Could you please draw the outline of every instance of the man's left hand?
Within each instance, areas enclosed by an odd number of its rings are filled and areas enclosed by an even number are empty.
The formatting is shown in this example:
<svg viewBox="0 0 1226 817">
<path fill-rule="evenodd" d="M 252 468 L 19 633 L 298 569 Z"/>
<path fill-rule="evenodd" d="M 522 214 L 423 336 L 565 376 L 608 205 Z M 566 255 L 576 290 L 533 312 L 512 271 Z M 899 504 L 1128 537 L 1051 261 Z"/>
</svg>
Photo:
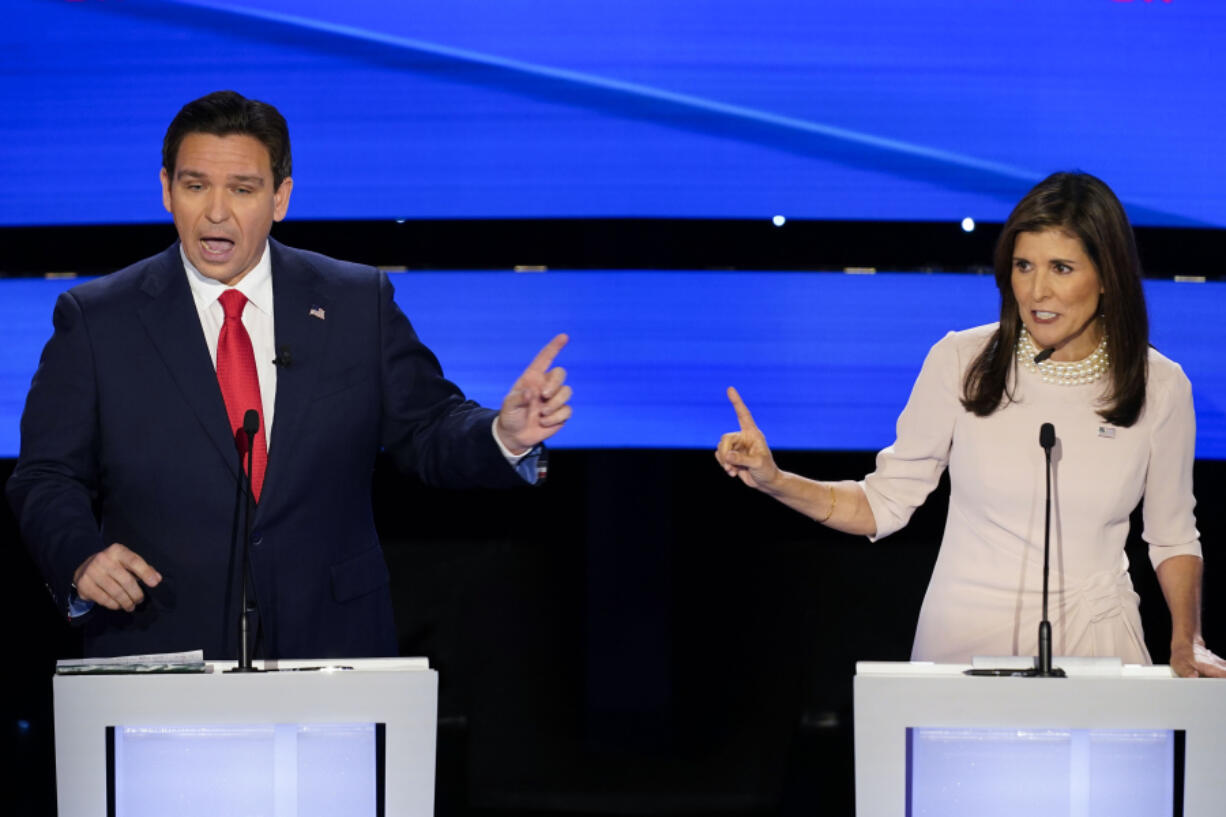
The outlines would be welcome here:
<svg viewBox="0 0 1226 817">
<path fill-rule="evenodd" d="M 570 417 L 573 412 L 569 402 L 573 390 L 565 383 L 566 371 L 560 367 L 551 367 L 554 359 L 570 338 L 564 334 L 559 334 L 542 349 L 512 387 L 503 402 L 495 426 L 499 439 L 508 450 L 517 455 L 524 453 L 555 434 Z"/>
</svg>

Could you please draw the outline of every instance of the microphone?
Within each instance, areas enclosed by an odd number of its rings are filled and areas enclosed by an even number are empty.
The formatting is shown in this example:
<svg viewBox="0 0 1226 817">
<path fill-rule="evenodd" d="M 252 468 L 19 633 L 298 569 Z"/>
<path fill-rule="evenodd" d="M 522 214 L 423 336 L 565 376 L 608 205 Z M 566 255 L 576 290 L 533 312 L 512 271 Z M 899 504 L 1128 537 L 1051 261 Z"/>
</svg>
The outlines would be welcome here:
<svg viewBox="0 0 1226 817">
<path fill-rule="evenodd" d="M 244 415 L 242 427 L 242 431 L 247 438 L 248 444 L 249 460 L 253 443 L 253 439 L 259 428 L 259 413 L 254 409 L 248 409 Z M 250 477 L 249 471 L 247 476 Z M 250 462 L 248 466 L 250 469 Z"/>
<path fill-rule="evenodd" d="M 293 361 L 291 351 L 288 346 L 282 346 L 278 348 L 275 358 L 271 362 L 276 366 L 280 368 L 289 368 Z"/>
<path fill-rule="evenodd" d="M 1042 618 L 1039 625 L 1038 640 L 1038 653 L 1034 677 L 1065 677 L 1064 670 L 1052 667 L 1051 625 L 1048 617 L 1051 511 L 1052 507 L 1051 492 L 1051 479 L 1052 473 L 1051 456 L 1055 441 L 1055 431 L 1052 423 L 1046 422 L 1040 426 L 1039 442 L 1045 453 L 1046 491 L 1044 551 L 1042 596 Z"/>
<path fill-rule="evenodd" d="M 1039 441 L 1040 445 L 1045 451 L 1048 460 L 1050 460 L 1050 454 L 1055 442 L 1055 435 L 1054 426 L 1050 423 L 1042 423 L 1040 430 Z"/>
<path fill-rule="evenodd" d="M 1053 346 L 1042 350 L 1034 356 L 1033 361 L 1036 365 L 1043 363 L 1053 355 L 1055 350 Z M 1044 424 L 1043 428 L 1050 428 L 1050 424 Z"/>
<path fill-rule="evenodd" d="M 245 490 L 246 497 L 245 530 L 242 559 L 242 575 L 240 591 L 239 642 L 239 652 L 237 665 L 229 672 L 259 672 L 252 666 L 249 644 L 249 615 L 254 609 L 249 603 L 248 591 L 250 568 L 250 549 L 252 537 L 252 525 L 254 513 L 254 498 L 252 485 L 254 437 L 258 433 L 260 421 L 259 412 L 254 409 L 249 409 L 244 413 L 242 426 L 240 433 L 245 437 L 246 447 L 246 466 L 244 470 L 242 461 L 243 457 L 240 449 L 240 484 Z"/>
</svg>

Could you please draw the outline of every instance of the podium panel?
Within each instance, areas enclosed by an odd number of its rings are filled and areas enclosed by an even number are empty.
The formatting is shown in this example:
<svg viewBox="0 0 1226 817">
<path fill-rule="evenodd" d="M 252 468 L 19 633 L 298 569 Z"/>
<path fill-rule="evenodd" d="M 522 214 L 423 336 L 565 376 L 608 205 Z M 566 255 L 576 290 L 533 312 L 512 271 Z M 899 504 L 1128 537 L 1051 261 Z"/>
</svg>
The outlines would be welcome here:
<svg viewBox="0 0 1226 817">
<path fill-rule="evenodd" d="M 965 665 L 860 662 L 854 684 L 856 812 L 859 817 L 975 813 L 1010 814 L 1056 813 L 1088 817 L 1101 814 L 1183 815 L 1205 817 L 1221 814 L 1226 797 L 1226 740 L 1226 679 L 1175 679 L 1167 667 L 1118 667 L 1112 672 L 1089 672 L 1064 678 L 967 677 Z"/>
<path fill-rule="evenodd" d="M 318 669 L 329 661 L 281 661 L 277 673 L 224 674 L 229 664 L 212 665 L 207 673 L 60 675 L 54 679 L 58 813 L 83 817 L 220 814 L 257 813 L 281 817 L 321 815 L 429 815 L 433 814 L 437 708 L 437 675 L 423 660 L 365 659 L 344 661 L 344 668 Z"/>
</svg>

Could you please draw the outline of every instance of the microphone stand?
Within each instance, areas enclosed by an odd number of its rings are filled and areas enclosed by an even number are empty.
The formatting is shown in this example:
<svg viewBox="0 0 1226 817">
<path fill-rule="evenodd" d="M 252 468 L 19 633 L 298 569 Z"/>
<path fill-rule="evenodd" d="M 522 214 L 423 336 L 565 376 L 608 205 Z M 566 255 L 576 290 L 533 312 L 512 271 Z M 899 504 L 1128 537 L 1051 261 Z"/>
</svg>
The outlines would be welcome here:
<svg viewBox="0 0 1226 817">
<path fill-rule="evenodd" d="M 244 486 L 246 495 L 245 530 L 243 543 L 242 566 L 242 576 L 240 592 L 239 641 L 239 652 L 237 666 L 227 672 L 259 672 L 263 671 L 253 667 L 249 645 L 249 615 L 251 611 L 249 603 L 248 592 L 250 565 L 250 549 L 254 511 L 254 499 L 252 483 L 254 438 L 259 426 L 259 414 L 253 409 L 249 409 L 245 414 L 241 432 L 245 435 L 247 443 L 246 470 L 242 469 L 242 458 L 240 454 L 240 480 Z"/>
<path fill-rule="evenodd" d="M 1052 507 L 1051 492 L 1051 482 L 1052 470 L 1051 457 L 1055 439 L 1054 426 L 1050 423 L 1043 423 L 1040 429 L 1040 445 L 1044 448 L 1046 465 L 1046 492 L 1044 554 L 1042 600 L 1042 618 L 1039 625 L 1038 640 L 1038 653 L 1036 667 L 1032 674 L 1035 677 L 1065 677 L 1065 672 L 1061 669 L 1052 667 L 1051 625 L 1048 616 L 1051 511 Z"/>
<path fill-rule="evenodd" d="M 1026 670 L 1016 669 L 985 669 L 975 668 L 964 671 L 967 676 L 1063 678 L 1067 676 L 1063 669 L 1052 667 L 1051 625 L 1048 616 L 1051 512 L 1052 508 L 1051 489 L 1052 466 L 1051 456 L 1055 441 L 1054 426 L 1050 423 L 1043 423 L 1040 429 L 1039 441 L 1045 452 L 1046 492 L 1043 576 L 1042 595 L 1042 615 L 1038 632 L 1038 651 L 1034 668 Z"/>
</svg>

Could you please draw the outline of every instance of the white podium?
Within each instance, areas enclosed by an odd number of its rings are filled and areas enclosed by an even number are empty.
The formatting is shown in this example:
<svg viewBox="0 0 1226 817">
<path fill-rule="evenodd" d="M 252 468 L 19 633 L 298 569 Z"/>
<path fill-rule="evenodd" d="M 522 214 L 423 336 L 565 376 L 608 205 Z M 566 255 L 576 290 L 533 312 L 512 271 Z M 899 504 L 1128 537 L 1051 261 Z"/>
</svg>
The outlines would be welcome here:
<svg viewBox="0 0 1226 817">
<path fill-rule="evenodd" d="M 1081 815 L 1136 813 L 1220 817 L 1226 810 L 1226 680 L 1174 678 L 1167 667 L 1116 666 L 1114 670 L 1090 667 L 1080 674 L 1069 668 L 1069 678 L 967 677 L 965 665 L 860 662 L 854 682 L 856 812 L 859 817 L 882 817 L 939 812 L 952 815 L 988 797 L 996 798 L 984 814 L 1033 814 L 1035 801 L 1065 803 L 1062 814 Z M 941 806 L 919 806 L 920 793 Z M 1037 773 L 1039 782 L 1027 777 L 1027 768 Z M 1159 791 L 1168 785 L 1168 795 L 1137 792 Z M 929 779 L 917 778 L 917 768 Z"/>
<path fill-rule="evenodd" d="M 220 814 L 265 814 L 275 817 L 322 814 L 427 815 L 433 814 L 438 677 L 424 659 L 349 659 L 269 662 L 283 671 L 245 674 L 224 674 L 234 664 L 216 663 L 204 674 L 58 675 L 54 680 L 58 814 L 79 817 Z"/>
</svg>

